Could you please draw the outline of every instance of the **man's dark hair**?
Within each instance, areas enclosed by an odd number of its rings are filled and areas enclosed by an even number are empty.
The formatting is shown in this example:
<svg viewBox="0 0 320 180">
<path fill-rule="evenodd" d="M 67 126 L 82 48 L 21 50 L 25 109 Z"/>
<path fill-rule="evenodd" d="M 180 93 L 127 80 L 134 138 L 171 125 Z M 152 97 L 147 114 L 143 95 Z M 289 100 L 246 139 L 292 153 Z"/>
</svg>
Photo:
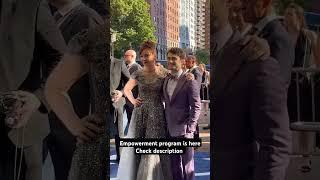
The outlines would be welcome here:
<svg viewBox="0 0 320 180">
<path fill-rule="evenodd" d="M 197 60 L 196 56 L 192 55 L 188 55 L 186 59 L 190 59 L 195 61 L 196 63 L 197 61 Z"/>
<path fill-rule="evenodd" d="M 174 48 L 170 48 L 167 53 L 167 55 L 170 53 L 176 55 L 180 57 L 180 59 L 185 59 L 186 58 L 186 54 L 181 48 L 173 47 Z"/>
</svg>

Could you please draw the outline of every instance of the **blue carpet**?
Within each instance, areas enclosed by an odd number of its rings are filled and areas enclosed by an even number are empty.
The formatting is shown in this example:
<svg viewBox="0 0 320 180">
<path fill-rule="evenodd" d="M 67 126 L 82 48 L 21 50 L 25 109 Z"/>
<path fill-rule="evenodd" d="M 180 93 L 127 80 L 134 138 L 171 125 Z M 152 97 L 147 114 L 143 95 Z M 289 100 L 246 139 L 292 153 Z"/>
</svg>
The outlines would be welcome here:
<svg viewBox="0 0 320 180">
<path fill-rule="evenodd" d="M 194 157 L 195 161 L 196 180 L 210 180 L 210 157 L 209 153 L 203 152 L 196 152 Z M 110 174 L 111 180 L 115 180 L 116 178 L 118 165 L 116 161 L 116 153 L 114 148 L 111 148 L 110 153 Z"/>
</svg>

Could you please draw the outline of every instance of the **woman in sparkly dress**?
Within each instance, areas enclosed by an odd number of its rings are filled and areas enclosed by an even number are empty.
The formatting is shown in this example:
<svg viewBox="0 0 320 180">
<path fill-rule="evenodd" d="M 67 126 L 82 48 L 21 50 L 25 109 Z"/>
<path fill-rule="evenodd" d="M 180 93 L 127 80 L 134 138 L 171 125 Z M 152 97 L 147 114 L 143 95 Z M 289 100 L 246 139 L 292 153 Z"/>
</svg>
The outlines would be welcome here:
<svg viewBox="0 0 320 180">
<path fill-rule="evenodd" d="M 52 109 L 63 122 L 68 129 L 77 138 L 77 146 L 73 156 L 73 160 L 69 174 L 69 180 L 104 180 L 110 178 L 106 176 L 109 169 L 108 157 L 107 153 L 109 149 L 108 144 L 107 132 L 105 124 L 107 116 L 105 116 L 110 104 L 109 81 L 110 61 L 108 56 L 109 40 L 110 33 L 106 24 L 81 33 L 75 36 L 68 45 L 68 51 L 48 79 L 46 86 L 46 97 Z M 90 80 L 91 110 L 92 114 L 82 119 L 77 116 L 66 94 L 70 87 L 86 73 L 90 73 Z"/>
<path fill-rule="evenodd" d="M 161 96 L 164 79 L 168 74 L 166 70 L 160 66 L 156 66 L 156 50 L 154 42 L 146 41 L 148 42 L 143 43 L 140 52 L 140 58 L 144 65 L 143 69 L 136 71 L 126 85 L 124 89 L 124 92 L 126 96 L 132 103 L 135 107 L 129 128 L 128 138 L 163 138 L 167 137 L 166 128 L 166 124 L 163 105 Z M 147 154 L 143 155 L 135 155 L 134 148 L 124 147 L 121 153 L 121 157 L 118 172 L 118 176 L 119 180 L 172 180 L 172 175 L 170 165 L 170 160 L 168 155 Z M 139 98 L 135 99 L 133 96 L 131 90 L 136 86 L 138 86 L 139 92 Z"/>
</svg>

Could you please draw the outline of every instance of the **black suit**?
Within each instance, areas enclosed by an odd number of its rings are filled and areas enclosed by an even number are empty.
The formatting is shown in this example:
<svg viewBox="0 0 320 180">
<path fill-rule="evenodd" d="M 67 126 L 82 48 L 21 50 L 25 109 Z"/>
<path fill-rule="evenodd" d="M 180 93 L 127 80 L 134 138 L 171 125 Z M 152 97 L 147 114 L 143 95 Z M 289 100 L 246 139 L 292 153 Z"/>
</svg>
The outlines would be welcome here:
<svg viewBox="0 0 320 180">
<path fill-rule="evenodd" d="M 7 56 L 1 56 L 1 62 L 5 62 L 8 60 L 13 61 L 17 60 L 18 64 L 7 64 L 0 70 L 8 69 L 13 74 L 8 81 L 12 81 L 18 86 L 16 87 L 5 86 L 9 85 L 1 79 L 1 88 L 7 89 L 5 91 L 18 89 L 31 92 L 32 93 L 40 88 L 46 76 L 40 73 L 44 66 L 48 68 L 52 66 L 54 61 L 60 57 L 66 47 L 65 43 L 52 17 L 45 1 L 34 0 L 32 1 L 18 1 L 15 3 L 10 3 L 10 1 L 0 1 L 3 6 L 0 12 L 5 12 L 4 9 L 10 11 L 10 13 L 7 12 L 2 18 L 1 27 L 2 32 L 6 32 L 9 36 L 8 40 L 10 45 L 1 46 L 1 53 Z M 11 130 L 5 126 L 3 114 L 0 113 L 0 133 L 1 131 L 0 140 L 1 147 L 0 158 L 0 180 L 4 179 L 9 180 L 13 179 L 14 162 L 15 150 L 15 146 L 8 137 L 8 130 Z M 25 179 L 25 163 L 22 163 L 21 179 Z M 43 113 L 47 112 L 43 103 L 38 110 Z M 16 69 L 22 70 L 26 70 L 26 76 L 22 76 Z M 3 44 L 8 44 L 5 40 Z M 13 57 L 8 59 L 3 57 Z M 17 33 L 22 31 L 23 29 L 23 33 Z M 37 97 L 43 102 L 41 98 Z M 18 152 L 18 159 L 20 155 Z"/>
<path fill-rule="evenodd" d="M 76 143 L 74 136 L 73 136 L 54 112 L 50 112 L 49 117 L 51 132 L 47 140 L 48 147 L 51 155 L 54 167 L 56 179 L 63 180 L 67 180 Z M 102 19 L 95 11 L 88 7 L 82 4 L 75 8 L 67 18 L 63 21 L 59 27 L 64 38 L 67 43 L 78 33 L 88 29 L 93 28 L 98 25 L 104 23 Z M 72 86 L 68 92 L 75 111 L 77 115 L 81 118 L 85 117 L 89 114 L 90 100 L 90 93 L 89 78 L 88 74 L 86 74 Z"/>
<path fill-rule="evenodd" d="M 212 71 L 213 77 L 210 84 L 214 84 L 213 89 L 213 97 L 210 97 L 213 105 L 211 113 L 214 120 L 212 133 L 213 163 L 213 180 L 283 180 L 289 160 L 290 144 L 291 140 L 286 102 L 286 91 L 285 84 L 280 75 L 279 65 L 276 60 L 270 58 L 266 60 L 257 60 L 250 62 L 245 62 L 246 59 L 240 56 L 241 45 L 237 44 L 240 35 L 236 32 L 226 45 L 224 50 L 216 54 L 211 57 L 211 64 L 214 64 Z"/>
<path fill-rule="evenodd" d="M 198 83 L 199 87 L 199 95 L 201 90 L 202 75 L 198 67 L 194 68 L 189 72 L 193 74 L 196 82 Z M 199 126 L 197 123 L 196 130 L 194 133 L 194 138 L 196 139 L 200 138 L 200 133 Z"/>
<path fill-rule="evenodd" d="M 120 159 L 120 142 L 120 138 L 118 129 L 118 121 L 117 119 L 115 120 L 112 118 L 117 118 L 112 115 L 115 113 L 115 109 L 114 106 L 111 106 L 110 115 L 111 113 L 112 121 L 112 122 L 114 121 L 116 122 L 115 123 L 111 123 L 111 126 L 115 126 L 112 128 L 111 129 L 116 132 L 113 132 L 114 135 L 116 148 L 117 158 L 118 162 Z M 129 78 L 123 71 L 121 71 L 121 75 L 119 85 L 116 90 L 122 91 L 126 83 L 128 82 Z M 128 120 L 129 122 L 129 119 Z"/>
<path fill-rule="evenodd" d="M 272 57 L 279 62 L 280 68 L 280 73 L 281 77 L 283 77 L 286 83 L 286 87 L 288 88 L 290 83 L 291 73 L 295 57 L 295 50 L 294 45 L 288 33 L 279 20 L 273 20 L 266 25 L 260 34 L 260 36 L 268 41 L 270 47 L 271 57 Z"/>
<path fill-rule="evenodd" d="M 192 69 L 190 73 L 192 73 L 194 75 L 195 79 L 201 88 L 202 76 L 202 75 L 198 67 L 197 67 L 193 69 Z"/>
</svg>

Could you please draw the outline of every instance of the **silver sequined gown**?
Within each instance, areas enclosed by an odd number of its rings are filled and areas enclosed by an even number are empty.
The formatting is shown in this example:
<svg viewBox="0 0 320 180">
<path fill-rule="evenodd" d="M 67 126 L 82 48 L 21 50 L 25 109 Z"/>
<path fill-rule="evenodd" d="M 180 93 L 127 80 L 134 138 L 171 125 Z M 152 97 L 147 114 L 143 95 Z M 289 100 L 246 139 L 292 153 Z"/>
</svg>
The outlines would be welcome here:
<svg viewBox="0 0 320 180">
<path fill-rule="evenodd" d="M 128 132 L 128 138 L 166 138 L 166 123 L 165 119 L 164 108 L 161 97 L 162 97 L 162 87 L 167 73 L 164 69 L 157 75 L 151 76 L 144 75 L 143 70 L 136 71 L 131 77 L 138 81 L 139 96 L 143 101 L 142 105 L 134 109 Z M 117 176 L 119 180 L 172 180 L 172 175 L 169 155 L 134 155 L 134 149 L 126 147 L 122 149 L 120 162 Z"/>
<path fill-rule="evenodd" d="M 104 120 L 106 119 L 106 110 L 110 109 L 110 98 L 108 90 L 109 80 L 110 60 L 106 53 L 109 47 L 108 32 L 105 30 L 109 27 L 105 25 L 98 26 L 99 27 L 85 31 L 75 36 L 69 44 L 69 53 L 75 53 L 83 56 L 89 61 L 90 87 L 90 92 L 92 108 L 92 113 Z M 106 123 L 96 121 L 100 128 L 104 129 L 104 133 L 99 135 L 96 139 L 91 142 L 83 144 L 77 146 L 74 153 L 68 180 L 104 180 L 109 179 L 108 173 L 109 165 L 109 158 L 108 153 L 109 149 Z"/>
</svg>

